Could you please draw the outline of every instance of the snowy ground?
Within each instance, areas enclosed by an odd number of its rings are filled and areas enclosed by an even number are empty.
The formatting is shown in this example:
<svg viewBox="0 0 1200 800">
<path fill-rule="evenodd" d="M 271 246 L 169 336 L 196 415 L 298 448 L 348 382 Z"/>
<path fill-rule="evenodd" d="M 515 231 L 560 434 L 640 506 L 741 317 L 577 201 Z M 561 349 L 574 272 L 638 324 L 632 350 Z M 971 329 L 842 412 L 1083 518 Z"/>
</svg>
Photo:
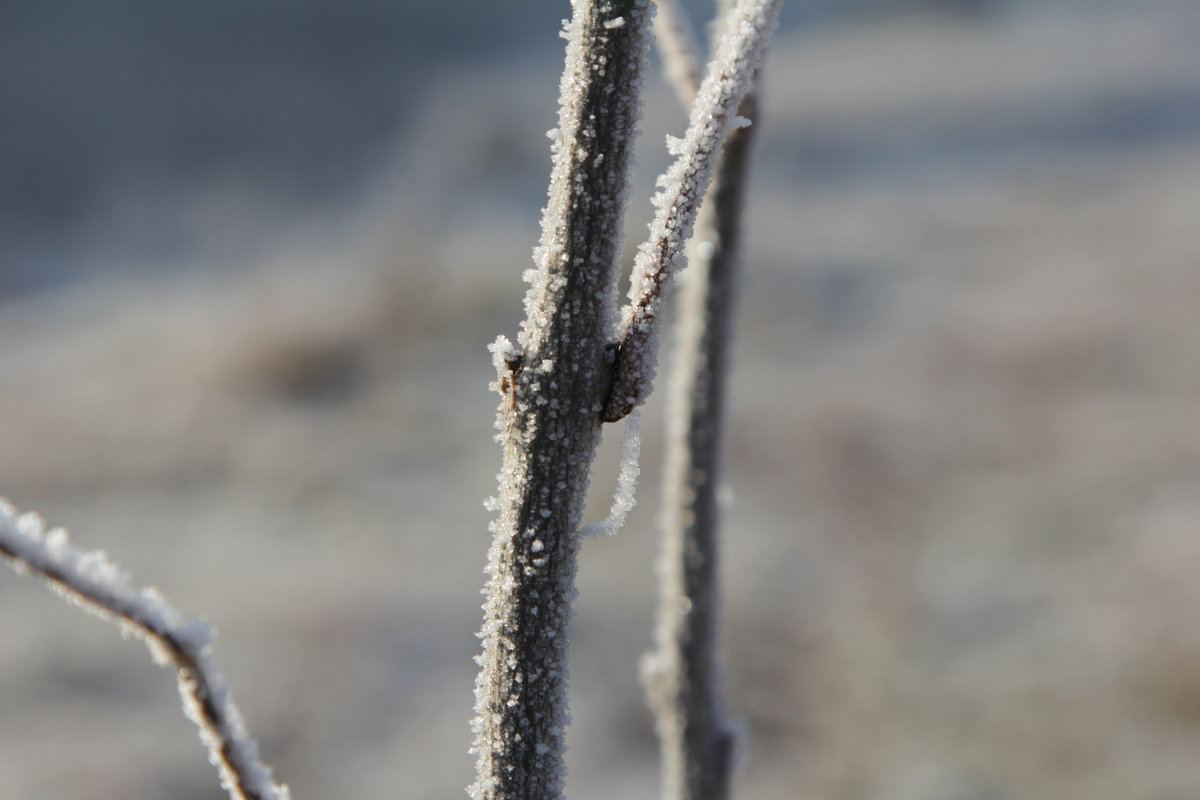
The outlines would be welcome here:
<svg viewBox="0 0 1200 800">
<path fill-rule="evenodd" d="M 1200 8 L 1187 2 L 1096 13 L 1025 13 L 993 19 L 921 18 L 784 34 L 771 57 L 750 228 L 731 422 L 727 582 L 730 701 L 749 729 L 739 797 L 829 800 L 1168 800 L 1200 795 L 1200 491 L 1200 321 Z M 487 341 L 515 329 L 544 176 L 554 65 L 485 68 L 448 76 L 402 153 L 381 168 L 375 197 L 335 231 L 313 224 L 287 226 L 267 253 L 150 278 L 85 281 L 0 304 L 0 492 L 112 555 L 219 628 L 218 652 L 254 732 L 297 798 L 458 798 L 471 776 L 468 733 L 488 512 L 497 465 Z M 0 768 L 4 798 L 221 798 L 168 676 L 137 647 L 27 580 L 0 574 Z M 637 660 L 649 643 L 659 428 L 647 410 L 643 503 L 621 535 L 585 545 L 574 639 L 571 798 L 655 797 L 655 745 L 637 684 Z M 664 90 L 656 88 L 630 235 L 640 235 L 663 132 L 680 120 Z M 606 512 L 617 436 L 611 435 L 596 475 L 594 518 Z"/>
</svg>

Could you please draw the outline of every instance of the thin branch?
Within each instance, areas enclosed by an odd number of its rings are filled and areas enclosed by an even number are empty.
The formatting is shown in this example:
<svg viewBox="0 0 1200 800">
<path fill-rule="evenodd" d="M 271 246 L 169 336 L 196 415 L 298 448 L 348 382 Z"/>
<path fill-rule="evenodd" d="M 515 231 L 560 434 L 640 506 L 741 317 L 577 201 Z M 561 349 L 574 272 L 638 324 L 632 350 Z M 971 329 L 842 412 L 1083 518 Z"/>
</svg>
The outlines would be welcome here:
<svg viewBox="0 0 1200 800">
<path fill-rule="evenodd" d="M 614 535 L 623 527 L 629 512 L 636 506 L 638 482 L 640 474 L 640 413 L 635 409 L 626 419 L 626 429 L 622 440 L 617 482 L 609 514 L 604 520 L 584 526 L 579 532 L 583 538 L 597 538 Z"/>
<path fill-rule="evenodd" d="M 728 796 L 735 734 L 723 711 L 719 658 L 719 534 L 717 493 L 721 479 L 721 449 L 725 387 L 737 267 L 739 217 L 752 127 L 731 131 L 696 235 L 698 258 L 681 283 L 673 378 L 668 389 L 668 425 L 664 475 L 664 533 L 660 565 L 660 592 L 655 653 L 647 659 L 645 677 L 662 744 L 665 800 L 722 800 Z M 752 113 L 745 102 L 741 114 Z"/>
<path fill-rule="evenodd" d="M 617 268 L 633 141 L 640 110 L 641 75 L 649 40 L 650 0 L 575 0 L 573 17 L 565 34 L 568 41 L 557 130 L 551 132 L 553 164 L 548 201 L 525 304 L 526 314 L 516 346 L 502 336 L 491 346 L 503 398 L 497 422 L 504 455 L 498 497 L 487 502 L 498 514 L 489 559 L 474 722 L 477 776 L 469 791 L 476 800 L 556 800 L 562 796 L 567 708 L 567 646 L 583 508 L 601 423 L 600 416 L 611 386 L 612 350 L 606 339 L 615 319 Z"/>
<path fill-rule="evenodd" d="M 700 54 L 700 45 L 694 29 L 678 0 L 655 0 L 657 11 L 654 20 L 654 31 L 666 78 L 686 109 L 690 108 L 699 90 L 703 73 L 703 64 Z"/>
<path fill-rule="evenodd" d="M 271 770 L 259 760 L 257 744 L 248 734 L 228 686 L 218 670 L 210 649 L 214 631 L 201 620 L 183 616 L 154 588 L 134 588 L 129 575 L 100 551 L 84 551 L 70 542 L 67 532 L 60 527 L 47 531 L 43 520 L 35 514 L 18 515 L 12 505 L 0 498 L 0 555 L 17 573 L 37 575 L 64 598 L 145 641 L 158 664 L 175 669 L 185 713 L 198 726 L 201 738 L 209 750 L 209 759 L 219 771 L 222 786 L 233 800 L 289 800 L 288 787 L 273 782 Z"/>
<path fill-rule="evenodd" d="M 777 18 L 782 0 L 744 0 L 728 15 L 725 30 L 691 110 L 689 126 L 683 139 L 668 138 L 668 147 L 678 159 L 658 181 L 662 189 L 654 198 L 657 214 L 651 226 L 650 238 L 639 248 L 629 294 L 630 301 L 623 312 L 618 331 L 619 346 L 612 389 L 602 418 L 609 423 L 623 418 L 649 395 L 656 369 L 661 310 L 665 294 L 675 274 L 687 264 L 683 249 L 692 232 L 700 202 L 706 191 L 727 130 L 749 123 L 734 113 L 748 91 Z"/>
<path fill-rule="evenodd" d="M 663 800 L 728 800 L 738 736 L 724 709 L 720 646 L 720 537 L 717 493 L 721 480 L 724 410 L 739 260 L 741 220 L 751 140 L 757 125 L 730 130 L 697 223 L 697 232 L 690 245 L 692 268 L 682 277 L 678 301 L 673 371 L 667 390 L 667 430 L 665 444 L 662 550 L 659 563 L 659 598 L 654 649 L 643 662 L 643 676 L 650 705 L 654 711 L 662 755 Z M 738 115 L 758 122 L 753 93 L 744 99 Z M 718 0 L 718 24 L 736 0 Z"/>
</svg>

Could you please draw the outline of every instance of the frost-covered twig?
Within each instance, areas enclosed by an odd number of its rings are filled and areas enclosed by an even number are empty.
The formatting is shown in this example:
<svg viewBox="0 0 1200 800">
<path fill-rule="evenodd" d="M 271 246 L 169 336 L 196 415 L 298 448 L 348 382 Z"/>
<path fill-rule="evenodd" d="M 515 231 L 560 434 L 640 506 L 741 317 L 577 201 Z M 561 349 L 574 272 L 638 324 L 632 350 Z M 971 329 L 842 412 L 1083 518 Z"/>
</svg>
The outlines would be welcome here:
<svg viewBox="0 0 1200 800">
<path fill-rule="evenodd" d="M 212 629 L 200 619 L 184 617 L 154 588 L 134 588 L 129 575 L 102 552 L 82 550 L 71 543 L 65 529 L 57 528 L 47 531 L 41 518 L 34 514 L 19 515 L 11 505 L 0 498 L 0 555 L 16 572 L 36 574 L 63 597 L 146 641 L 156 662 L 175 670 L 185 713 L 195 722 L 225 789 L 234 800 L 289 800 L 288 787 L 274 783 L 270 769 L 259 760 L 257 744 L 247 733 L 228 686 L 217 669 L 211 651 Z"/>
<path fill-rule="evenodd" d="M 640 473 L 640 414 L 636 408 L 626 419 L 626 430 L 622 440 L 618 477 L 610 512 L 604 520 L 584 526 L 581 530 L 582 538 L 595 538 L 614 535 L 623 527 L 628 514 L 636 505 L 637 486 Z"/>
<path fill-rule="evenodd" d="M 725 377 L 731 324 L 738 222 L 750 127 L 731 132 L 699 226 L 695 264 L 682 280 L 673 378 L 669 387 L 664 486 L 663 542 L 659 568 L 660 580 L 655 651 L 645 661 L 645 679 L 662 746 L 663 760 L 664 800 L 722 800 L 728 796 L 735 736 L 723 710 L 718 643 L 719 601 L 719 559 L 717 491 L 721 479 L 720 458 Z"/>
<path fill-rule="evenodd" d="M 525 306 L 518 347 L 501 336 L 492 347 L 503 398 L 497 424 L 504 455 L 498 496 L 488 503 L 497 512 L 490 555 L 474 723 L 477 777 L 469 792 L 478 800 L 555 800 L 563 794 L 566 714 L 567 644 L 583 507 L 603 411 L 611 384 L 612 351 L 606 340 L 615 318 L 617 268 L 629 165 L 640 108 L 639 94 L 649 35 L 650 0 L 573 0 L 557 130 L 552 132 L 553 166 L 549 194 Z"/>
<path fill-rule="evenodd" d="M 662 750 L 663 800 L 726 800 L 730 795 L 736 733 L 724 710 L 719 648 L 720 594 L 720 548 L 717 491 L 722 478 L 722 441 L 726 379 L 736 287 L 741 220 L 751 138 L 756 125 L 730 130 L 697 222 L 697 230 L 688 250 L 692 267 L 682 276 L 677 306 L 673 370 L 668 387 L 664 474 L 662 550 L 659 563 L 659 597 L 654 650 L 645 658 L 643 675 Z M 753 92 L 744 99 L 738 115 L 758 122 Z M 718 13 L 725 15 L 736 0 L 718 0 Z"/>
<path fill-rule="evenodd" d="M 655 0 L 657 11 L 654 20 L 654 31 L 666 78 L 686 108 L 690 107 L 699 89 L 702 77 L 702 64 L 699 45 L 695 32 L 678 0 Z"/>
<path fill-rule="evenodd" d="M 668 139 L 668 146 L 678 158 L 659 180 L 660 189 L 654 200 L 657 211 L 648 240 L 640 247 L 635 263 L 627 305 L 618 328 L 619 347 L 612 390 L 604 411 L 604 421 L 619 421 L 648 396 L 656 370 L 661 311 L 665 293 L 673 277 L 685 265 L 684 246 L 691 235 L 700 202 L 707 189 L 722 144 L 728 130 L 748 122 L 734 114 L 751 83 L 775 24 L 782 0 L 743 0 L 726 16 L 722 36 L 691 110 L 689 125 L 683 139 Z"/>
</svg>

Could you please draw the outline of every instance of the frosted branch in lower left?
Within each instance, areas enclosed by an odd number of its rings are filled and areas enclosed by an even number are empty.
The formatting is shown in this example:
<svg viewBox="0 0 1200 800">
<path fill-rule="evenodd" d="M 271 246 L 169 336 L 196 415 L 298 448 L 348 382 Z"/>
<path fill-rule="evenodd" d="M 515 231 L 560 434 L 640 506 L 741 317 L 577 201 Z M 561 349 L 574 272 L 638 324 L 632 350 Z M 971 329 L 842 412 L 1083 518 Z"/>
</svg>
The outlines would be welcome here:
<svg viewBox="0 0 1200 800">
<path fill-rule="evenodd" d="M 227 683 L 218 671 L 211 651 L 212 629 L 203 620 L 182 615 L 154 588 L 135 588 L 128 573 L 101 551 L 86 551 L 73 544 L 63 528 L 48 529 L 38 514 L 18 514 L 14 507 L 0 497 L 0 557 L 19 574 L 35 574 L 66 599 L 145 641 L 157 663 L 175 670 L 185 713 L 197 726 L 209 753 L 209 760 L 219 771 L 222 785 L 233 800 L 291 800 L 287 786 L 274 782 L 270 768 L 259 760 L 257 743 L 248 735 Z"/>
</svg>

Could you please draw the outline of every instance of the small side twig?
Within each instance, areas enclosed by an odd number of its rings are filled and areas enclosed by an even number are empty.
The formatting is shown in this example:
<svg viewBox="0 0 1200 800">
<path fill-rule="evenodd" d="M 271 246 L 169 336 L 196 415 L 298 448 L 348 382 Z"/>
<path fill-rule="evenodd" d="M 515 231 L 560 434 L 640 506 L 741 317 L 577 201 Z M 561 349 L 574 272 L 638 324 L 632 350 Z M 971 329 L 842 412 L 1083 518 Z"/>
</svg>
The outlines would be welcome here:
<svg viewBox="0 0 1200 800">
<path fill-rule="evenodd" d="M 648 397 L 656 371 L 661 312 L 665 294 L 674 276 L 686 266 L 684 251 L 727 132 L 749 122 L 734 114 L 748 91 L 776 22 L 782 0 L 745 0 L 728 14 L 722 38 L 691 109 L 689 126 L 682 139 L 668 138 L 668 147 L 678 159 L 659 180 L 660 190 L 653 199 L 657 211 L 648 240 L 641 246 L 635 260 L 628 305 L 624 308 L 617 332 L 618 347 L 612 388 L 602 416 L 606 423 L 620 420 Z"/>
<path fill-rule="evenodd" d="M 616 284 L 629 170 L 640 107 L 641 75 L 649 44 L 650 0 L 573 0 L 557 126 L 551 133 L 553 166 L 539 245 L 534 252 L 535 268 L 527 273 L 526 315 L 516 344 L 501 336 L 491 347 L 502 401 L 496 425 L 503 452 L 498 494 L 487 503 L 496 513 L 488 566 L 474 719 L 476 778 L 469 791 L 474 800 L 560 800 L 565 783 L 569 625 L 590 469 L 600 437 L 601 415 L 611 383 L 612 353 L 607 341 L 616 313 Z"/>
<path fill-rule="evenodd" d="M 71 543 L 64 528 L 48 529 L 37 514 L 18 515 L 14 507 L 0 498 L 0 557 L 18 573 L 38 575 L 59 595 L 145 641 L 157 663 L 175 670 L 185 713 L 198 726 L 201 738 L 209 750 L 209 759 L 219 771 L 222 786 L 233 800 L 290 800 L 289 788 L 273 781 L 271 769 L 259 760 L 257 744 L 248 734 L 229 687 L 217 669 L 211 650 L 213 631 L 204 621 L 183 616 L 154 588 L 134 588 L 129 575 L 102 552 L 83 550 Z"/>
</svg>

